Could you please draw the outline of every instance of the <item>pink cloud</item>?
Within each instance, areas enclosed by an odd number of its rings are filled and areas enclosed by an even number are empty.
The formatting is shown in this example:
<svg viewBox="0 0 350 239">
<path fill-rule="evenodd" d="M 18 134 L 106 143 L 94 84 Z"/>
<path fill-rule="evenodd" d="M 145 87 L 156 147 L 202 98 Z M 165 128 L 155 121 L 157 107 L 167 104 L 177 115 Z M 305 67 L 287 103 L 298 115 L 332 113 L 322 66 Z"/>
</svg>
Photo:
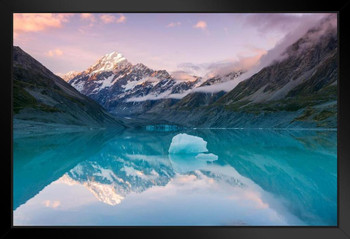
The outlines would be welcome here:
<svg viewBox="0 0 350 239">
<path fill-rule="evenodd" d="M 34 13 L 15 13 L 13 16 L 13 23 L 14 35 L 17 36 L 19 32 L 20 33 L 25 32 L 34 32 L 43 31 L 50 28 L 61 28 L 63 25 L 63 23 L 68 21 L 70 16 L 72 16 L 72 14 L 63 14 L 41 13 L 38 14 Z"/>
<path fill-rule="evenodd" d="M 93 22 L 95 22 L 95 18 L 93 14 L 89 13 L 82 13 L 81 15 L 80 13 L 80 18 L 83 20 L 87 20 Z"/>
<path fill-rule="evenodd" d="M 181 24 L 181 22 L 171 22 L 165 27 L 174 27 L 182 25 Z"/>
<path fill-rule="evenodd" d="M 63 55 L 63 51 L 60 49 L 57 48 L 53 50 L 49 50 L 47 53 L 48 56 L 50 57 L 59 56 Z"/>
<path fill-rule="evenodd" d="M 122 23 L 126 21 L 126 17 L 122 14 L 120 14 L 120 17 L 115 21 L 118 23 Z"/>
<path fill-rule="evenodd" d="M 223 61 L 211 63 L 207 68 L 209 71 L 206 76 L 210 78 L 219 75 L 223 76 L 232 72 L 243 71 L 247 71 L 259 64 L 262 57 L 267 54 L 267 50 L 255 48 L 251 48 L 249 52 L 250 54 L 247 52 L 238 53 L 236 58 L 234 59 L 228 59 Z"/>
<path fill-rule="evenodd" d="M 204 21 L 198 21 L 197 24 L 196 24 L 192 27 L 201 29 L 205 30 L 207 27 L 207 23 Z"/>
<path fill-rule="evenodd" d="M 126 17 L 122 14 L 120 14 L 119 18 L 117 18 L 114 16 L 110 14 L 104 14 L 100 16 L 100 18 L 105 24 L 114 23 L 112 22 L 118 23 L 122 23 L 126 21 Z"/>
<path fill-rule="evenodd" d="M 100 16 L 100 18 L 103 22 L 107 24 L 110 23 L 114 22 L 116 19 L 113 15 L 108 14 L 104 14 Z"/>
<path fill-rule="evenodd" d="M 171 75 L 175 80 L 182 81 L 193 81 L 197 80 L 197 77 L 195 77 L 188 73 L 184 71 L 175 71 L 171 73 Z"/>
<path fill-rule="evenodd" d="M 259 64 L 261 57 L 267 54 L 267 51 L 262 49 L 257 49 L 255 55 L 247 57 L 242 56 L 238 57 L 239 61 L 236 63 L 238 68 L 245 70 L 249 70 L 250 69 L 256 65 Z"/>
</svg>

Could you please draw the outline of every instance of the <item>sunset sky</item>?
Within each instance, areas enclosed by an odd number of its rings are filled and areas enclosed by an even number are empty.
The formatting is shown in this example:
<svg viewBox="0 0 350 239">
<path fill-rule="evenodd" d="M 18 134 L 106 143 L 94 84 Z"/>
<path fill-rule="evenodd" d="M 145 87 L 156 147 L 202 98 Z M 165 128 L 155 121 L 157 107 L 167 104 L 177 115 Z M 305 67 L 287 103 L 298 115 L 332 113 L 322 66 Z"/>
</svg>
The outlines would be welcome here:
<svg viewBox="0 0 350 239">
<path fill-rule="evenodd" d="M 240 64 L 249 67 L 259 61 L 260 57 L 266 53 L 293 32 L 305 30 L 304 26 L 317 21 L 327 14 L 298 14 L 294 13 L 284 14 L 188 14 L 170 13 L 172 14 L 139 13 L 91 14 L 87 13 L 63 14 L 51 14 L 47 13 L 35 14 L 15 14 L 14 16 L 14 45 L 18 46 L 38 60 L 48 68 L 55 73 L 65 73 L 69 71 L 82 71 L 94 63 L 105 54 L 115 51 L 122 53 L 132 64 L 142 63 L 156 70 L 165 69 L 170 72 L 179 71 L 184 71 L 195 74 L 204 74 L 218 66 L 228 64 Z"/>
</svg>

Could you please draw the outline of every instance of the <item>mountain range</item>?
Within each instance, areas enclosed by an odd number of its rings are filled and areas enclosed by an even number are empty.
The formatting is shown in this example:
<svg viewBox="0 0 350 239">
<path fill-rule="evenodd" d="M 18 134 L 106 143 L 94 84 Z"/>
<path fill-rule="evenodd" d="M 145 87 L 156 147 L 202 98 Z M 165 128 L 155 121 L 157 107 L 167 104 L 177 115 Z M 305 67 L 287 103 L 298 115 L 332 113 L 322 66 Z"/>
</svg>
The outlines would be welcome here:
<svg viewBox="0 0 350 239">
<path fill-rule="evenodd" d="M 285 50 L 281 57 L 252 76 L 238 84 L 235 88 L 228 92 L 208 93 L 197 92 L 189 94 L 180 101 L 171 107 L 164 117 L 166 119 L 186 122 L 186 125 L 194 125 L 208 127 L 261 127 L 265 128 L 274 127 L 314 127 L 337 128 L 337 81 L 338 75 L 337 70 L 338 66 L 337 57 L 337 28 L 329 23 L 333 19 L 327 18 L 318 25 L 311 29 L 303 36 Z"/>
<path fill-rule="evenodd" d="M 142 64 L 131 65 L 120 53 L 113 52 L 102 57 L 97 63 L 86 70 L 73 76 L 68 82 L 82 93 L 95 100 L 111 113 L 120 117 L 128 117 L 140 119 L 147 122 L 166 122 L 193 127 L 266 127 L 336 127 L 337 65 L 337 29 L 332 23 L 334 17 L 330 16 L 311 29 L 303 36 L 284 50 L 281 56 L 255 74 L 239 83 L 236 87 L 229 91 L 200 91 L 203 86 L 213 86 L 229 81 L 233 81 L 240 76 L 244 76 L 244 71 L 231 72 L 225 75 L 217 75 L 210 78 L 190 76 L 180 81 L 164 70 L 159 71 L 153 70 Z"/>
<path fill-rule="evenodd" d="M 226 80 L 230 80 L 240 75 L 241 72 L 231 73 L 224 77 L 216 77 L 205 79 L 195 76 L 188 76 L 183 80 L 177 80 L 165 70 L 154 70 L 140 63 L 133 65 L 129 62 L 118 52 L 112 52 L 104 56 L 93 65 L 86 70 L 77 74 L 68 82 L 83 94 L 88 96 L 98 102 L 110 112 L 118 116 L 133 116 L 145 113 L 157 105 L 169 101 L 174 103 L 178 101 L 193 89 L 201 86 L 210 85 Z M 65 79 L 71 75 L 64 75 Z"/>
<path fill-rule="evenodd" d="M 225 128 L 238 127 L 261 128 L 283 128 L 316 127 L 337 128 L 337 53 L 338 49 L 337 28 L 333 23 L 337 17 L 330 15 L 321 21 L 288 47 L 272 62 L 244 80 L 237 80 L 249 73 L 244 70 L 237 70 L 225 74 L 208 77 L 189 75 L 180 79 L 164 70 L 154 70 L 141 63 L 132 64 L 121 54 L 115 51 L 105 55 L 83 72 L 70 72 L 58 77 L 17 47 L 14 48 L 15 102 L 14 106 L 15 118 L 21 119 L 38 118 L 53 122 L 62 120 L 67 123 L 96 125 L 115 124 L 121 125 L 125 124 L 148 125 L 163 123 L 191 127 L 202 127 Z M 236 81 L 237 85 L 226 90 L 216 90 L 219 85 Z M 24 67 L 26 61 L 32 62 L 29 69 Z M 63 117 L 50 117 L 62 113 L 67 114 Z M 82 111 L 80 105 L 87 109 Z M 21 57 L 27 60 L 18 61 Z M 34 75 L 41 75 L 37 79 Z M 34 77 L 36 81 L 33 88 Z"/>
</svg>

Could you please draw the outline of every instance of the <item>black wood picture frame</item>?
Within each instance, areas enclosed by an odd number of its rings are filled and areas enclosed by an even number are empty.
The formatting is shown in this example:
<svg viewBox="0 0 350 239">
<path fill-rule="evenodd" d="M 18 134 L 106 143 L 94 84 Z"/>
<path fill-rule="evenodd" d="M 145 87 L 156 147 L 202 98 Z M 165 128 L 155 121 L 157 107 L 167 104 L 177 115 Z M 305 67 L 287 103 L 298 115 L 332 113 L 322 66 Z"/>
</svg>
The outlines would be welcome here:
<svg viewBox="0 0 350 239">
<path fill-rule="evenodd" d="M 218 0 L 174 0 L 170 1 L 154 0 L 130 0 L 124 1 L 102 0 L 97 1 L 89 0 L 58 0 L 54 1 L 42 0 L 0 0 L 1 36 L 1 52 L 3 72 L 2 77 L 2 87 L 1 101 L 3 112 L 8 117 L 3 117 L 3 134 L 6 138 L 6 151 L 10 154 L 2 159 L 3 171 L 2 177 L 3 187 L 2 198 L 8 199 L 3 204 L 2 216 L 5 221 L 0 234 L 0 238 L 22 238 L 29 237 L 50 238 L 54 237 L 61 238 L 80 238 L 89 237 L 94 238 L 119 237 L 126 236 L 130 237 L 137 236 L 144 238 L 167 238 L 171 237 L 186 238 L 250 238 L 287 239 L 292 238 L 307 239 L 311 238 L 328 239 L 341 239 L 350 238 L 350 148 L 348 143 L 349 137 L 350 122 L 349 81 L 348 75 L 349 38 L 347 34 L 347 26 L 345 22 L 349 22 L 350 10 L 350 1 L 317 2 L 309 0 L 280 1 L 272 0 L 267 1 L 249 0 L 242 1 Z M 28 13 L 50 12 L 115 12 L 119 13 L 128 12 L 240 12 L 244 13 L 253 12 L 334 12 L 338 13 L 338 29 L 339 43 L 338 52 L 339 68 L 338 91 L 338 227 L 288 227 L 284 226 L 268 227 L 263 226 L 255 227 L 225 227 L 180 227 L 176 226 L 172 227 L 16 227 L 12 226 L 12 111 L 12 86 L 11 82 L 12 48 L 13 43 L 12 20 L 12 13 Z"/>
</svg>

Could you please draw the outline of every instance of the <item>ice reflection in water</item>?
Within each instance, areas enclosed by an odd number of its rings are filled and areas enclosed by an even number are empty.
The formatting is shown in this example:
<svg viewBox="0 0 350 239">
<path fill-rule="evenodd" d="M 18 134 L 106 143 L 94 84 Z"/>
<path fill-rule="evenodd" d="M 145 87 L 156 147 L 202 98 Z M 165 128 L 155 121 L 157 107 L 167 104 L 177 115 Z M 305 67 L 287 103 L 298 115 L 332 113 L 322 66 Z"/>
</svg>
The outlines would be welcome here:
<svg viewBox="0 0 350 239">
<path fill-rule="evenodd" d="M 337 179 L 336 168 L 336 132 L 320 131 L 223 130 L 183 130 L 183 132 L 157 132 L 141 131 L 77 133 L 14 139 L 14 225 L 20 225 L 336 225 L 336 185 Z"/>
</svg>

